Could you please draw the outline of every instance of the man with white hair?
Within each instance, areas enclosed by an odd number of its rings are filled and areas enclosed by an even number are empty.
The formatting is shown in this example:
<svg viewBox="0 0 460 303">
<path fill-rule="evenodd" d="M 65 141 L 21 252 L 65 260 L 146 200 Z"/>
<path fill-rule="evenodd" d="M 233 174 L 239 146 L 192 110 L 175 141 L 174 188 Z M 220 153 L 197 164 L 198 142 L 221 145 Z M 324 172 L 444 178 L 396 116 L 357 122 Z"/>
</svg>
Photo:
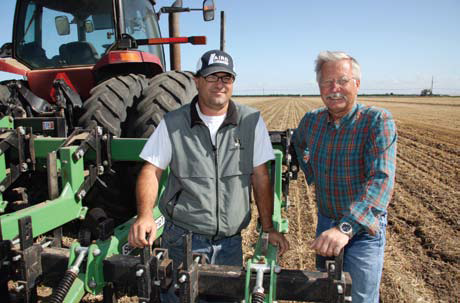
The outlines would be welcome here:
<svg viewBox="0 0 460 303">
<path fill-rule="evenodd" d="M 394 121 L 391 114 L 387 110 L 355 103 L 361 82 L 361 71 L 358 62 L 352 57 L 343 52 L 323 51 L 317 57 L 315 70 L 322 100 L 325 107 L 306 113 L 294 134 L 293 142 L 302 168 L 309 184 L 315 183 L 316 200 L 318 211 L 318 222 L 315 239 L 311 245 L 317 255 L 317 266 L 319 270 L 325 270 L 325 261 L 328 257 L 337 256 L 344 250 L 344 270 L 350 273 L 352 280 L 352 302 L 379 302 L 379 286 L 382 272 L 387 218 L 387 207 L 392 195 L 395 177 L 397 133 Z"/>
</svg>

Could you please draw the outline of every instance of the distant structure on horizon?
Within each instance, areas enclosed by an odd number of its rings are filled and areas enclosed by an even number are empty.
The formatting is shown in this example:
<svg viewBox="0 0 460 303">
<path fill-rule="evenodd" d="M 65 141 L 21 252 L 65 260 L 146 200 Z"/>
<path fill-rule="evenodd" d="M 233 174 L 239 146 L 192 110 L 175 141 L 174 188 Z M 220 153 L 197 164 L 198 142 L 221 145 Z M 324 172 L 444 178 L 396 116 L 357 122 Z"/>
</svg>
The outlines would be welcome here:
<svg viewBox="0 0 460 303">
<path fill-rule="evenodd" d="M 432 76 L 431 88 L 427 89 L 424 89 L 422 90 L 420 95 L 423 96 L 432 96 L 433 94 L 433 89 L 434 77 Z"/>
</svg>

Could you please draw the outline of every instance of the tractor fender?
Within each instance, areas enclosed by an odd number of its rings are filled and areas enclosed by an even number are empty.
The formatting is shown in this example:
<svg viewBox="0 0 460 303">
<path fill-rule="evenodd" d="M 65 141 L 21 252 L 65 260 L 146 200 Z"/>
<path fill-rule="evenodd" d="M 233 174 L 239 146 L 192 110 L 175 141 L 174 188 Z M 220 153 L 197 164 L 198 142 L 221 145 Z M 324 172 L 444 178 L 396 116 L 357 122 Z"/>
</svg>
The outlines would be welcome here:
<svg viewBox="0 0 460 303">
<path fill-rule="evenodd" d="M 15 59 L 11 58 L 4 58 L 0 59 L 0 71 L 26 76 L 26 75 L 30 70 L 29 68 L 21 63 Z"/>
<path fill-rule="evenodd" d="M 111 51 L 104 55 L 93 68 L 93 72 L 97 83 L 99 83 L 114 76 L 132 74 L 144 75 L 148 78 L 152 78 L 158 74 L 162 73 L 164 70 L 161 61 L 159 57 L 145 52 L 134 50 L 118 50 L 116 51 Z"/>
</svg>

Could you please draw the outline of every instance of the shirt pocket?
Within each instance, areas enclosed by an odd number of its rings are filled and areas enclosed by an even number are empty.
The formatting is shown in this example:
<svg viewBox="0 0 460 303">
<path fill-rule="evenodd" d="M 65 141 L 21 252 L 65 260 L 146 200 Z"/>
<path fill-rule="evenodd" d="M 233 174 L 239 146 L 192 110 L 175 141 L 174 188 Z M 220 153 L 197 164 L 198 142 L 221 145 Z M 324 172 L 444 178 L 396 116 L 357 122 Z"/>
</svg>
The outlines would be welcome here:
<svg viewBox="0 0 460 303">
<path fill-rule="evenodd" d="M 253 153 L 248 151 L 247 152 L 247 148 L 237 148 L 233 147 L 226 149 L 220 151 L 220 165 L 219 167 L 221 177 L 227 177 L 252 174 L 253 168 Z"/>
</svg>

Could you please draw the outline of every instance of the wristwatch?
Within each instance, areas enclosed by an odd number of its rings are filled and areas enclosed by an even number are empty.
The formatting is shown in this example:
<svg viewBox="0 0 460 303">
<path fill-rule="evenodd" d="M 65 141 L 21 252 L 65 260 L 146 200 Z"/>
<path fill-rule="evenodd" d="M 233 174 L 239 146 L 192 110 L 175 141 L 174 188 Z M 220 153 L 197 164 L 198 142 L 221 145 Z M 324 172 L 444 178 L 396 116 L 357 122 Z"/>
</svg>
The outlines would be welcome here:
<svg viewBox="0 0 460 303">
<path fill-rule="evenodd" d="M 338 225 L 338 227 L 339 231 L 347 235 L 351 238 L 353 230 L 351 224 L 347 222 L 343 222 Z"/>
</svg>

